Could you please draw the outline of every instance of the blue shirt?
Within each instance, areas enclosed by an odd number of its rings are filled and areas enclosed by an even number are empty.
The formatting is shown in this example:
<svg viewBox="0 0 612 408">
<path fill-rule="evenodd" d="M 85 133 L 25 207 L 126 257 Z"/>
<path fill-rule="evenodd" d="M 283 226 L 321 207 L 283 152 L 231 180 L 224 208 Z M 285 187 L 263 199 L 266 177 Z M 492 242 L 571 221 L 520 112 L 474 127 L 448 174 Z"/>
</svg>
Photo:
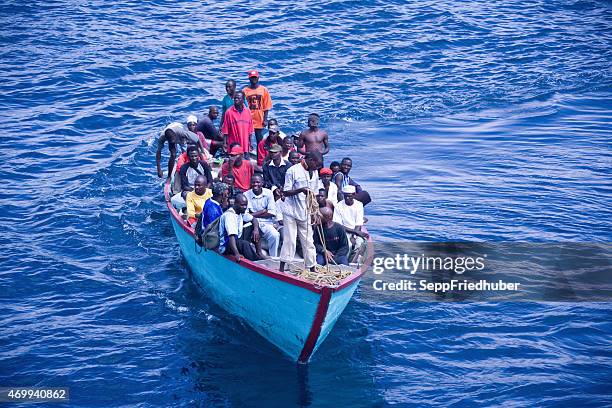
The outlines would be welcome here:
<svg viewBox="0 0 612 408">
<path fill-rule="evenodd" d="M 202 223 L 202 231 L 204 231 L 206 227 L 222 215 L 223 211 L 219 203 L 218 203 L 213 199 L 211 198 L 206 201 L 202 211 L 201 221 Z"/>
</svg>

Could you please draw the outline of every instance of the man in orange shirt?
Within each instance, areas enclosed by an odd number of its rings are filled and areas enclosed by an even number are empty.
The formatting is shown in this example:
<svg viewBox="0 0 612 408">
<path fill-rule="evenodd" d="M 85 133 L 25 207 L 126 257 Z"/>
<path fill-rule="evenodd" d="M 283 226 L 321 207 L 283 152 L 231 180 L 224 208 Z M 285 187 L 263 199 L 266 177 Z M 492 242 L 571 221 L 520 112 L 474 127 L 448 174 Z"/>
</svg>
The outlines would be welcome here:
<svg viewBox="0 0 612 408">
<path fill-rule="evenodd" d="M 272 108 L 272 101 L 268 89 L 264 86 L 259 84 L 259 74 L 257 70 L 250 70 L 248 74 L 250 85 L 242 89 L 251 112 L 257 144 L 263 139 L 263 130 L 267 124 L 268 111 Z"/>
</svg>

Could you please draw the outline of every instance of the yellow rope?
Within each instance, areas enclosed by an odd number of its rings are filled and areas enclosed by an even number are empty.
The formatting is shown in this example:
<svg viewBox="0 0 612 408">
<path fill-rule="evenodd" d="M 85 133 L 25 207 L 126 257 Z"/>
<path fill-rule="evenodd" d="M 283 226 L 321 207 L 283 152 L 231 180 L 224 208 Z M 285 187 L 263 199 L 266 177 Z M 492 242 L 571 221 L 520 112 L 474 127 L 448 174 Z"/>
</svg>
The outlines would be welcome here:
<svg viewBox="0 0 612 408">
<path fill-rule="evenodd" d="M 352 271 L 350 268 L 345 269 L 338 265 L 332 260 L 334 264 L 333 268 L 328 261 L 325 267 L 316 264 L 314 272 L 306 268 L 305 263 L 299 267 L 294 264 L 289 264 L 289 271 L 302 278 L 311 281 L 316 284 L 330 286 L 337 286 L 342 280 L 351 275 Z M 319 210 L 319 206 L 314 192 L 308 190 L 307 196 L 306 209 L 311 225 L 316 229 L 323 246 L 324 254 L 327 252 L 321 217 Z"/>
</svg>

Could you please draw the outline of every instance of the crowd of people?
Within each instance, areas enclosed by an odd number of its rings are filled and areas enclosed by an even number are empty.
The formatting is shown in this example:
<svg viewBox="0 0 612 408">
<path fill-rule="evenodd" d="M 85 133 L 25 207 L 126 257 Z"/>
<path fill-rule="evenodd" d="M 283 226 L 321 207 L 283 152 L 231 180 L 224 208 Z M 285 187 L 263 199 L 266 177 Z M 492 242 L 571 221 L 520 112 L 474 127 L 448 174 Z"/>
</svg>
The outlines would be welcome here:
<svg viewBox="0 0 612 408">
<path fill-rule="evenodd" d="M 363 229 L 365 221 L 364 208 L 371 200 L 369 195 L 349 174 L 352 168 L 352 160 L 348 157 L 324 167 L 324 156 L 330 151 L 329 134 L 319 127 L 320 117 L 315 112 L 308 116 L 306 129 L 296 135 L 289 136 L 282 132 L 277 120 L 267 118 L 272 105 L 272 99 L 267 88 L 259 83 L 259 72 L 251 69 L 248 73 L 249 85 L 240 90 L 236 90 L 236 81 L 228 80 L 225 87 L 227 94 L 222 98 L 221 109 L 212 105 L 206 114 L 199 118 L 189 114 L 185 125 L 176 121 L 168 125 L 161 131 L 156 156 L 157 176 L 164 177 L 161 165 L 161 155 L 164 145 L 168 145 L 169 154 L 167 178 L 171 178 L 175 165 L 175 193 L 171 198 L 172 205 L 183 214 L 183 220 L 196 230 L 199 240 L 203 235 L 217 234 L 218 242 L 216 249 L 220 254 L 233 255 L 239 262 L 242 257 L 252 260 L 265 259 L 269 256 L 280 259 L 279 270 L 284 271 L 285 267 L 300 250 L 306 267 L 314 271 L 316 264 L 323 265 L 330 263 L 347 265 L 368 235 Z M 218 174 L 213 180 L 212 166 L 221 164 Z M 257 159 L 251 162 L 251 151 L 256 154 Z M 219 117 L 219 128 L 214 124 Z M 313 199 L 316 204 L 313 213 Z"/>
</svg>

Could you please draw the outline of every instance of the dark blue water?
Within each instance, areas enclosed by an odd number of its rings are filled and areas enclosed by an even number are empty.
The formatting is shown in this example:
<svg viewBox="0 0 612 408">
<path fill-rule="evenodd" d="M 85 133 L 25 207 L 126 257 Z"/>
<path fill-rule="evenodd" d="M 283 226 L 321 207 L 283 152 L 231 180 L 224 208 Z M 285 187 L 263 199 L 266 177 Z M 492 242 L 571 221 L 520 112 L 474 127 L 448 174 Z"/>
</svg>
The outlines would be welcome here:
<svg viewBox="0 0 612 408">
<path fill-rule="evenodd" d="M 245 86 L 247 69 L 258 68 L 275 101 L 272 114 L 287 133 L 301 129 L 310 111 L 320 113 L 332 139 L 332 158 L 353 157 L 355 177 L 376 200 L 367 209 L 369 228 L 376 240 L 574 241 L 607 243 L 612 238 L 612 111 L 612 13 L 608 2 L 586 1 L 430 2 L 331 0 L 310 5 L 286 2 L 218 2 L 210 5 L 187 2 L 3 2 L 0 6 L 0 127 L 3 131 L 0 200 L 0 385 L 70 386 L 72 406 L 344 406 L 421 405 L 601 406 L 612 404 L 612 307 L 607 303 L 424 303 L 377 301 L 358 292 L 306 371 L 300 371 L 254 332 L 211 302 L 190 279 L 171 228 L 153 163 L 157 134 L 165 124 L 205 110 L 224 95 L 224 80 L 234 77 Z"/>
</svg>

